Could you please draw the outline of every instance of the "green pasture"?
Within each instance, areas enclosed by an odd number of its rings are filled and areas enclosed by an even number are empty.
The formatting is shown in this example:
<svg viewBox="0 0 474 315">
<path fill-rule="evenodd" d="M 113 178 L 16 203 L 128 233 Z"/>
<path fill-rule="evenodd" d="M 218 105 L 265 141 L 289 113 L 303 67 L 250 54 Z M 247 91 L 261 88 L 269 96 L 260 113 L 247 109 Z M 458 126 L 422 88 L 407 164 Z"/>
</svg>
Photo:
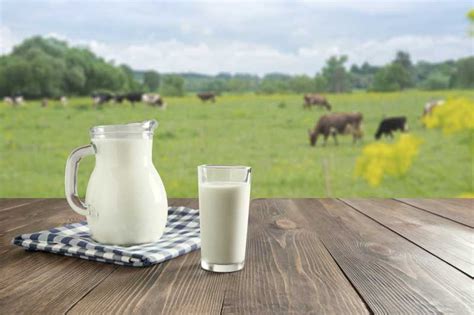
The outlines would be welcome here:
<svg viewBox="0 0 474 315">
<path fill-rule="evenodd" d="M 116 124 L 155 118 L 160 123 L 154 139 L 153 161 L 164 182 L 169 197 L 197 197 L 196 166 L 202 164 L 242 164 L 253 166 L 252 193 L 254 197 L 320 197 L 325 196 L 380 197 L 451 197 L 473 191 L 472 173 L 473 169 L 472 140 L 469 132 L 446 136 L 437 130 L 426 130 L 421 125 L 419 119 L 424 103 L 431 98 L 462 96 L 474 99 L 474 92 L 460 91 L 445 91 L 431 92 L 408 91 L 400 93 L 357 93 L 327 96 L 335 112 L 348 111 L 363 112 L 365 137 L 362 144 L 353 145 L 350 136 L 339 137 L 339 146 L 335 146 L 331 138 L 326 147 L 321 146 L 321 138 L 316 147 L 310 147 L 307 132 L 325 111 L 321 109 L 302 110 L 302 95 L 221 95 L 215 104 L 202 103 L 194 96 L 166 99 L 168 107 L 165 111 L 140 104 L 133 108 L 130 104 L 109 104 L 94 110 L 90 98 L 73 98 L 65 109 L 57 102 L 50 101 L 47 108 L 40 108 L 40 101 L 27 101 L 24 106 L 16 108 L 0 102 L 0 197 L 62 197 L 64 193 L 63 183 L 65 161 L 71 150 L 89 142 L 88 127 L 100 124 Z M 401 178 L 386 178 L 378 188 L 371 187 L 361 179 L 354 177 L 355 161 L 364 144 L 372 143 L 376 127 L 383 116 L 407 115 L 411 133 L 423 140 L 420 152 L 408 173 Z M 80 164 L 80 191 L 84 192 L 88 177 L 94 164 L 93 157 Z"/>
</svg>

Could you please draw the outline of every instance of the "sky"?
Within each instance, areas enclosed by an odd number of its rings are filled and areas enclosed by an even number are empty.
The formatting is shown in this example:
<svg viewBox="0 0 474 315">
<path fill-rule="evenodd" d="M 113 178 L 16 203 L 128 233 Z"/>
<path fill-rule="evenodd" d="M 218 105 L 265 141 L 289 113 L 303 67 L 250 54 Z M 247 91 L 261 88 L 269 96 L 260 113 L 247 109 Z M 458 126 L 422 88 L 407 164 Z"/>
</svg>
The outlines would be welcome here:
<svg viewBox="0 0 474 315">
<path fill-rule="evenodd" d="M 472 0 L 373 0 L 345 1 L 341 0 L 297 1 L 172 1 L 130 0 L 126 1 L 54 0 L 0 0 L 0 54 L 7 54 L 24 39 L 34 35 L 50 36 L 65 40 L 74 46 L 86 46 L 99 55 L 117 63 L 125 63 L 136 69 L 145 70 L 152 69 L 161 72 L 193 72 L 216 74 L 220 72 L 264 74 L 274 72 L 315 75 L 331 55 L 348 55 L 348 65 L 366 62 L 379 65 L 392 61 L 397 50 L 408 51 L 414 61 L 424 60 L 434 62 L 474 55 L 473 38 L 468 36 L 469 23 L 465 15 L 474 5 Z"/>
</svg>

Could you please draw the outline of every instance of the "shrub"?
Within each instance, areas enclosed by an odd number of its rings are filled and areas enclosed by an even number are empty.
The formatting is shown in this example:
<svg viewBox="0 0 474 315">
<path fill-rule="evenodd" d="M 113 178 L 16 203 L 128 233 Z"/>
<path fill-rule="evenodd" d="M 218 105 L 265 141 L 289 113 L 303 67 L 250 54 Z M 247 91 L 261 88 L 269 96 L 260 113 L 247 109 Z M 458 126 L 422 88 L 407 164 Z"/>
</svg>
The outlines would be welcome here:
<svg viewBox="0 0 474 315">
<path fill-rule="evenodd" d="M 424 124 L 429 128 L 441 128 L 446 135 L 464 130 L 474 130 L 474 102 L 465 98 L 456 98 L 448 100 L 445 104 L 435 107 L 430 115 L 425 116 L 423 119 Z"/>
<path fill-rule="evenodd" d="M 362 152 L 362 155 L 357 158 L 355 172 L 356 176 L 362 177 L 364 179 L 372 186 L 378 186 L 385 175 L 397 177 L 406 173 L 409 169 L 415 156 L 418 154 L 418 148 L 422 141 L 413 136 L 404 134 L 400 136 L 399 140 L 395 144 L 379 143 L 375 143 L 365 146 Z"/>
</svg>

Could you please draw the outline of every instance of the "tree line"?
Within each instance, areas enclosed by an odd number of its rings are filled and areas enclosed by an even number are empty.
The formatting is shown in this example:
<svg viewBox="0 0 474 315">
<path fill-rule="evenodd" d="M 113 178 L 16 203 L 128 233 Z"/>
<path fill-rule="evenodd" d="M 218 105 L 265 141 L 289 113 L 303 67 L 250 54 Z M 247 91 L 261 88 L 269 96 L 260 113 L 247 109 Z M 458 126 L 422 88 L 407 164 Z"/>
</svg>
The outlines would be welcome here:
<svg viewBox="0 0 474 315">
<path fill-rule="evenodd" d="M 458 88 L 459 89 L 474 89 L 474 57 L 465 58 L 436 63 L 421 61 L 413 63 L 408 52 L 398 51 L 393 61 L 384 66 L 371 65 L 366 62 L 360 65 L 353 64 L 349 68 L 347 56 L 333 56 L 328 59 L 322 70 L 313 76 L 303 75 L 290 75 L 279 73 L 271 73 L 261 77 L 250 74 L 239 74 L 221 73 L 215 76 L 192 73 L 170 74 L 159 74 L 156 70 L 142 71 L 135 71 L 126 65 L 117 65 L 100 57 L 83 47 L 70 47 L 66 42 L 56 39 L 36 36 L 25 40 L 9 54 L 0 56 L 0 96 L 6 96 L 20 94 L 29 98 L 50 97 L 58 97 L 64 95 L 89 95 L 95 92 L 106 91 L 118 93 L 135 92 L 159 92 L 166 96 L 180 96 L 188 92 L 213 91 L 218 93 L 225 92 L 241 93 L 252 92 L 265 94 L 278 93 L 299 93 L 322 92 L 339 93 L 348 92 L 354 89 L 376 91 L 397 91 L 412 88 L 431 90 Z"/>
</svg>

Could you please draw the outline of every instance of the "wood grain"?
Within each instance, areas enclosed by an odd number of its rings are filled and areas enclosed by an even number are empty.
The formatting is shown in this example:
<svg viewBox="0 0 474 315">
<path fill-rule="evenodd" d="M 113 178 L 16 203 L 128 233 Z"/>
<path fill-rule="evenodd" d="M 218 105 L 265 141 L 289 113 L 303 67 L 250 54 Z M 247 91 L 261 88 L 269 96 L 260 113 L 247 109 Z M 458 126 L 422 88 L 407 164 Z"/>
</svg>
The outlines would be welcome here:
<svg viewBox="0 0 474 315">
<path fill-rule="evenodd" d="M 399 234 L 463 272 L 472 277 L 474 276 L 474 233 L 473 229 L 430 213 L 427 213 L 411 206 L 393 200 L 367 199 L 355 199 L 343 201 L 376 221 Z"/>
<path fill-rule="evenodd" d="M 110 313 L 117 314 L 130 313 L 149 314 L 163 313 L 167 314 L 216 313 L 220 311 L 225 291 L 225 287 L 229 274 L 217 274 L 206 272 L 200 268 L 200 251 L 191 253 L 149 268 L 119 268 L 69 311 L 73 314 L 90 313 Z M 182 205 L 197 208 L 197 200 L 179 199 L 173 201 L 173 205 Z"/>
<path fill-rule="evenodd" d="M 222 313 L 275 314 L 285 313 L 346 314 L 367 314 L 368 310 L 330 255 L 311 228 L 308 229 L 289 219 L 285 213 L 285 209 L 272 202 L 264 200 L 254 200 L 251 207 L 249 236 L 247 250 L 246 265 L 243 271 L 231 275 L 226 293 Z"/>
<path fill-rule="evenodd" d="M 282 201 L 281 207 L 286 209 L 290 218 L 313 229 L 373 312 L 377 314 L 415 314 L 432 313 L 473 314 L 474 292 L 472 279 L 432 255 L 340 201 L 327 199 L 321 200 L 307 199 Z"/>
<path fill-rule="evenodd" d="M 2 234 L 2 240 L 0 244 L 0 313 L 4 314 L 25 313 L 63 313 L 84 296 L 89 291 L 112 272 L 117 267 L 110 265 L 104 265 L 99 263 L 76 259 L 59 255 L 37 252 L 28 252 L 6 241 L 18 233 L 32 232 L 63 224 L 72 219 L 76 214 L 65 205 L 64 200 L 50 199 L 28 204 L 9 211 L 2 212 L 0 216 L 0 223 Z"/>
<path fill-rule="evenodd" d="M 466 225 L 474 229 L 474 199 L 396 199 L 400 201 L 424 210 Z"/>
<path fill-rule="evenodd" d="M 14 236 L 25 233 L 40 231 L 67 223 L 75 222 L 86 219 L 77 214 L 70 209 L 65 200 L 61 199 L 44 199 L 36 202 L 27 204 L 23 206 L 6 211 L 0 213 L 0 264 L 4 261 L 6 253 L 18 247 L 14 246 L 8 246 Z"/>
<path fill-rule="evenodd" d="M 41 200 L 42 199 L 24 198 L 6 198 L 4 199 L 0 199 L 0 212 L 16 208 L 32 203 L 36 202 Z"/>
<path fill-rule="evenodd" d="M 9 243 L 11 238 L 17 234 L 36 231 L 83 219 L 72 211 L 63 199 L 41 200 L 0 200 L 0 314 L 21 313 L 206 313 L 306 313 L 352 314 L 357 313 L 434 313 L 473 314 L 474 290 L 472 279 L 442 260 L 449 255 L 458 259 L 463 256 L 447 245 L 452 244 L 465 246 L 467 227 L 453 222 L 458 220 L 467 225 L 471 209 L 463 208 L 466 201 L 448 200 L 420 202 L 410 200 L 414 207 L 428 209 L 421 210 L 393 201 L 351 201 L 358 211 L 339 200 L 294 199 L 260 199 L 252 202 L 246 265 L 243 271 L 230 274 L 216 274 L 203 271 L 199 266 L 201 254 L 197 251 L 162 264 L 147 268 L 121 267 L 39 252 L 27 252 Z M 175 199 L 169 204 L 197 206 L 196 199 Z M 448 253 L 432 252 L 436 243 Z"/>
</svg>

